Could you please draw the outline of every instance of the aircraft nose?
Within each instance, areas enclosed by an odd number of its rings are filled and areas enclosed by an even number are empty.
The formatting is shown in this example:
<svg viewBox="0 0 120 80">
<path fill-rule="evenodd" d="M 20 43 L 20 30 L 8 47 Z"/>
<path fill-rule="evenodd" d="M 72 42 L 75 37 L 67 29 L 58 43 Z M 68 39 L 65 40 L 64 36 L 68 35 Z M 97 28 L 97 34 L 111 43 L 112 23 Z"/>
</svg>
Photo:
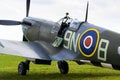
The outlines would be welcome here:
<svg viewBox="0 0 120 80">
<path fill-rule="evenodd" d="M 53 42 L 53 41 L 57 34 L 59 29 L 58 28 L 58 24 L 57 26 L 56 22 L 46 21 L 41 21 L 40 24 L 39 29 L 40 27 L 39 34 L 39 40 L 41 40 L 45 41 L 49 43 Z M 56 28 L 57 28 L 57 29 L 56 30 Z"/>
</svg>

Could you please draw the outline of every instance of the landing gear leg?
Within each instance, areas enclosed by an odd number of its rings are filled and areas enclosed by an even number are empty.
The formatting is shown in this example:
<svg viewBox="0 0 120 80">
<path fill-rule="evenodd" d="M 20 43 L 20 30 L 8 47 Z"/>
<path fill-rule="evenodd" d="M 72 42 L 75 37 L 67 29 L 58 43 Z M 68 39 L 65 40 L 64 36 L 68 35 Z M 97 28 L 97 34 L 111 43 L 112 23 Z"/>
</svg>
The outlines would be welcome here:
<svg viewBox="0 0 120 80">
<path fill-rule="evenodd" d="M 18 66 L 18 74 L 21 75 L 26 75 L 27 71 L 28 69 L 29 71 L 29 67 L 30 61 L 28 60 L 25 61 L 27 62 L 20 62 Z"/>
<path fill-rule="evenodd" d="M 60 71 L 61 74 L 67 74 L 69 70 L 68 63 L 65 61 L 58 61 L 58 67 Z"/>
</svg>

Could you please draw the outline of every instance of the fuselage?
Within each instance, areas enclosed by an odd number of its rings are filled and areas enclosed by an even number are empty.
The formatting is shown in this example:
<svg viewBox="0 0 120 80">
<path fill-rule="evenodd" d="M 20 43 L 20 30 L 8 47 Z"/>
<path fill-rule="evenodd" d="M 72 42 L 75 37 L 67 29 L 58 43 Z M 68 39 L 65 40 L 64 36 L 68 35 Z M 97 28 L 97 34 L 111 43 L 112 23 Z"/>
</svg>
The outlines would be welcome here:
<svg viewBox="0 0 120 80">
<path fill-rule="evenodd" d="M 80 27 L 79 25 L 79 29 L 75 30 L 77 31 L 67 30 L 64 37 L 64 44 L 63 46 L 67 49 L 73 50 L 76 54 L 80 54 L 79 55 L 76 59 L 80 59 L 93 61 L 98 62 L 110 63 L 114 65 L 120 65 L 119 61 L 120 59 L 120 34 L 116 33 L 106 29 L 102 28 L 99 27 L 88 23 L 83 23 Z"/>
<path fill-rule="evenodd" d="M 78 56 L 73 60 L 87 60 L 94 61 L 99 63 L 100 62 L 109 63 L 113 65 L 120 65 L 119 60 L 120 62 L 120 34 L 116 33 L 106 29 L 96 26 L 86 22 L 78 22 L 74 24 L 74 23 L 75 22 L 71 23 L 69 27 L 66 31 L 63 38 L 64 38 L 63 43 L 63 48 L 73 51 L 75 55 L 76 53 Z M 28 22 L 28 24 L 23 25 L 23 30 L 24 34 L 29 41 L 44 41 L 50 44 L 54 41 L 57 35 L 61 25 L 56 22 L 47 21 L 42 19 L 30 18 L 26 18 L 22 21 L 24 22 Z"/>
</svg>

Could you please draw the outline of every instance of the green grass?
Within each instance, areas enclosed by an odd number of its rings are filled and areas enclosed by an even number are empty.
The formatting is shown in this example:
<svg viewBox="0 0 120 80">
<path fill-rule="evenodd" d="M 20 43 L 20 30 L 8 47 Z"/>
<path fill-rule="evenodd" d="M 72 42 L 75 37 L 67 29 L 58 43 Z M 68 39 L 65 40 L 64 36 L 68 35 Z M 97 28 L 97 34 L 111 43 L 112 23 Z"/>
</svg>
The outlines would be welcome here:
<svg viewBox="0 0 120 80">
<path fill-rule="evenodd" d="M 18 65 L 20 61 L 24 61 L 25 60 L 24 58 L 12 56 L 0 55 L 0 80 L 120 80 L 120 71 L 109 69 L 97 67 L 89 65 L 78 65 L 74 62 L 70 61 L 68 61 L 70 69 L 69 72 L 69 74 L 64 75 L 59 73 L 59 71 L 56 65 L 56 62 L 54 61 L 51 66 L 47 65 L 36 65 L 32 63 L 31 63 L 30 67 L 30 71 L 27 74 L 27 76 L 22 76 L 18 75 L 17 70 Z"/>
</svg>

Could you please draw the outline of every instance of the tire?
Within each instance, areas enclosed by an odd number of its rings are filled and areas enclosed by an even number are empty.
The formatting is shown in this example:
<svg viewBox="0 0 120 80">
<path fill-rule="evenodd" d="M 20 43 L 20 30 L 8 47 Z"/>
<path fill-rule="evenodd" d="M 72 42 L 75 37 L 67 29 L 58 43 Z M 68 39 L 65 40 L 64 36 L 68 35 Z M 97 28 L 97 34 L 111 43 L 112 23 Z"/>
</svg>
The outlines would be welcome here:
<svg viewBox="0 0 120 80">
<path fill-rule="evenodd" d="M 60 71 L 61 74 L 67 74 L 69 70 L 68 63 L 65 61 L 58 61 L 58 67 Z"/>
<path fill-rule="evenodd" d="M 25 62 L 21 62 L 18 66 L 18 74 L 21 75 L 26 75 L 27 70 Z"/>
</svg>

